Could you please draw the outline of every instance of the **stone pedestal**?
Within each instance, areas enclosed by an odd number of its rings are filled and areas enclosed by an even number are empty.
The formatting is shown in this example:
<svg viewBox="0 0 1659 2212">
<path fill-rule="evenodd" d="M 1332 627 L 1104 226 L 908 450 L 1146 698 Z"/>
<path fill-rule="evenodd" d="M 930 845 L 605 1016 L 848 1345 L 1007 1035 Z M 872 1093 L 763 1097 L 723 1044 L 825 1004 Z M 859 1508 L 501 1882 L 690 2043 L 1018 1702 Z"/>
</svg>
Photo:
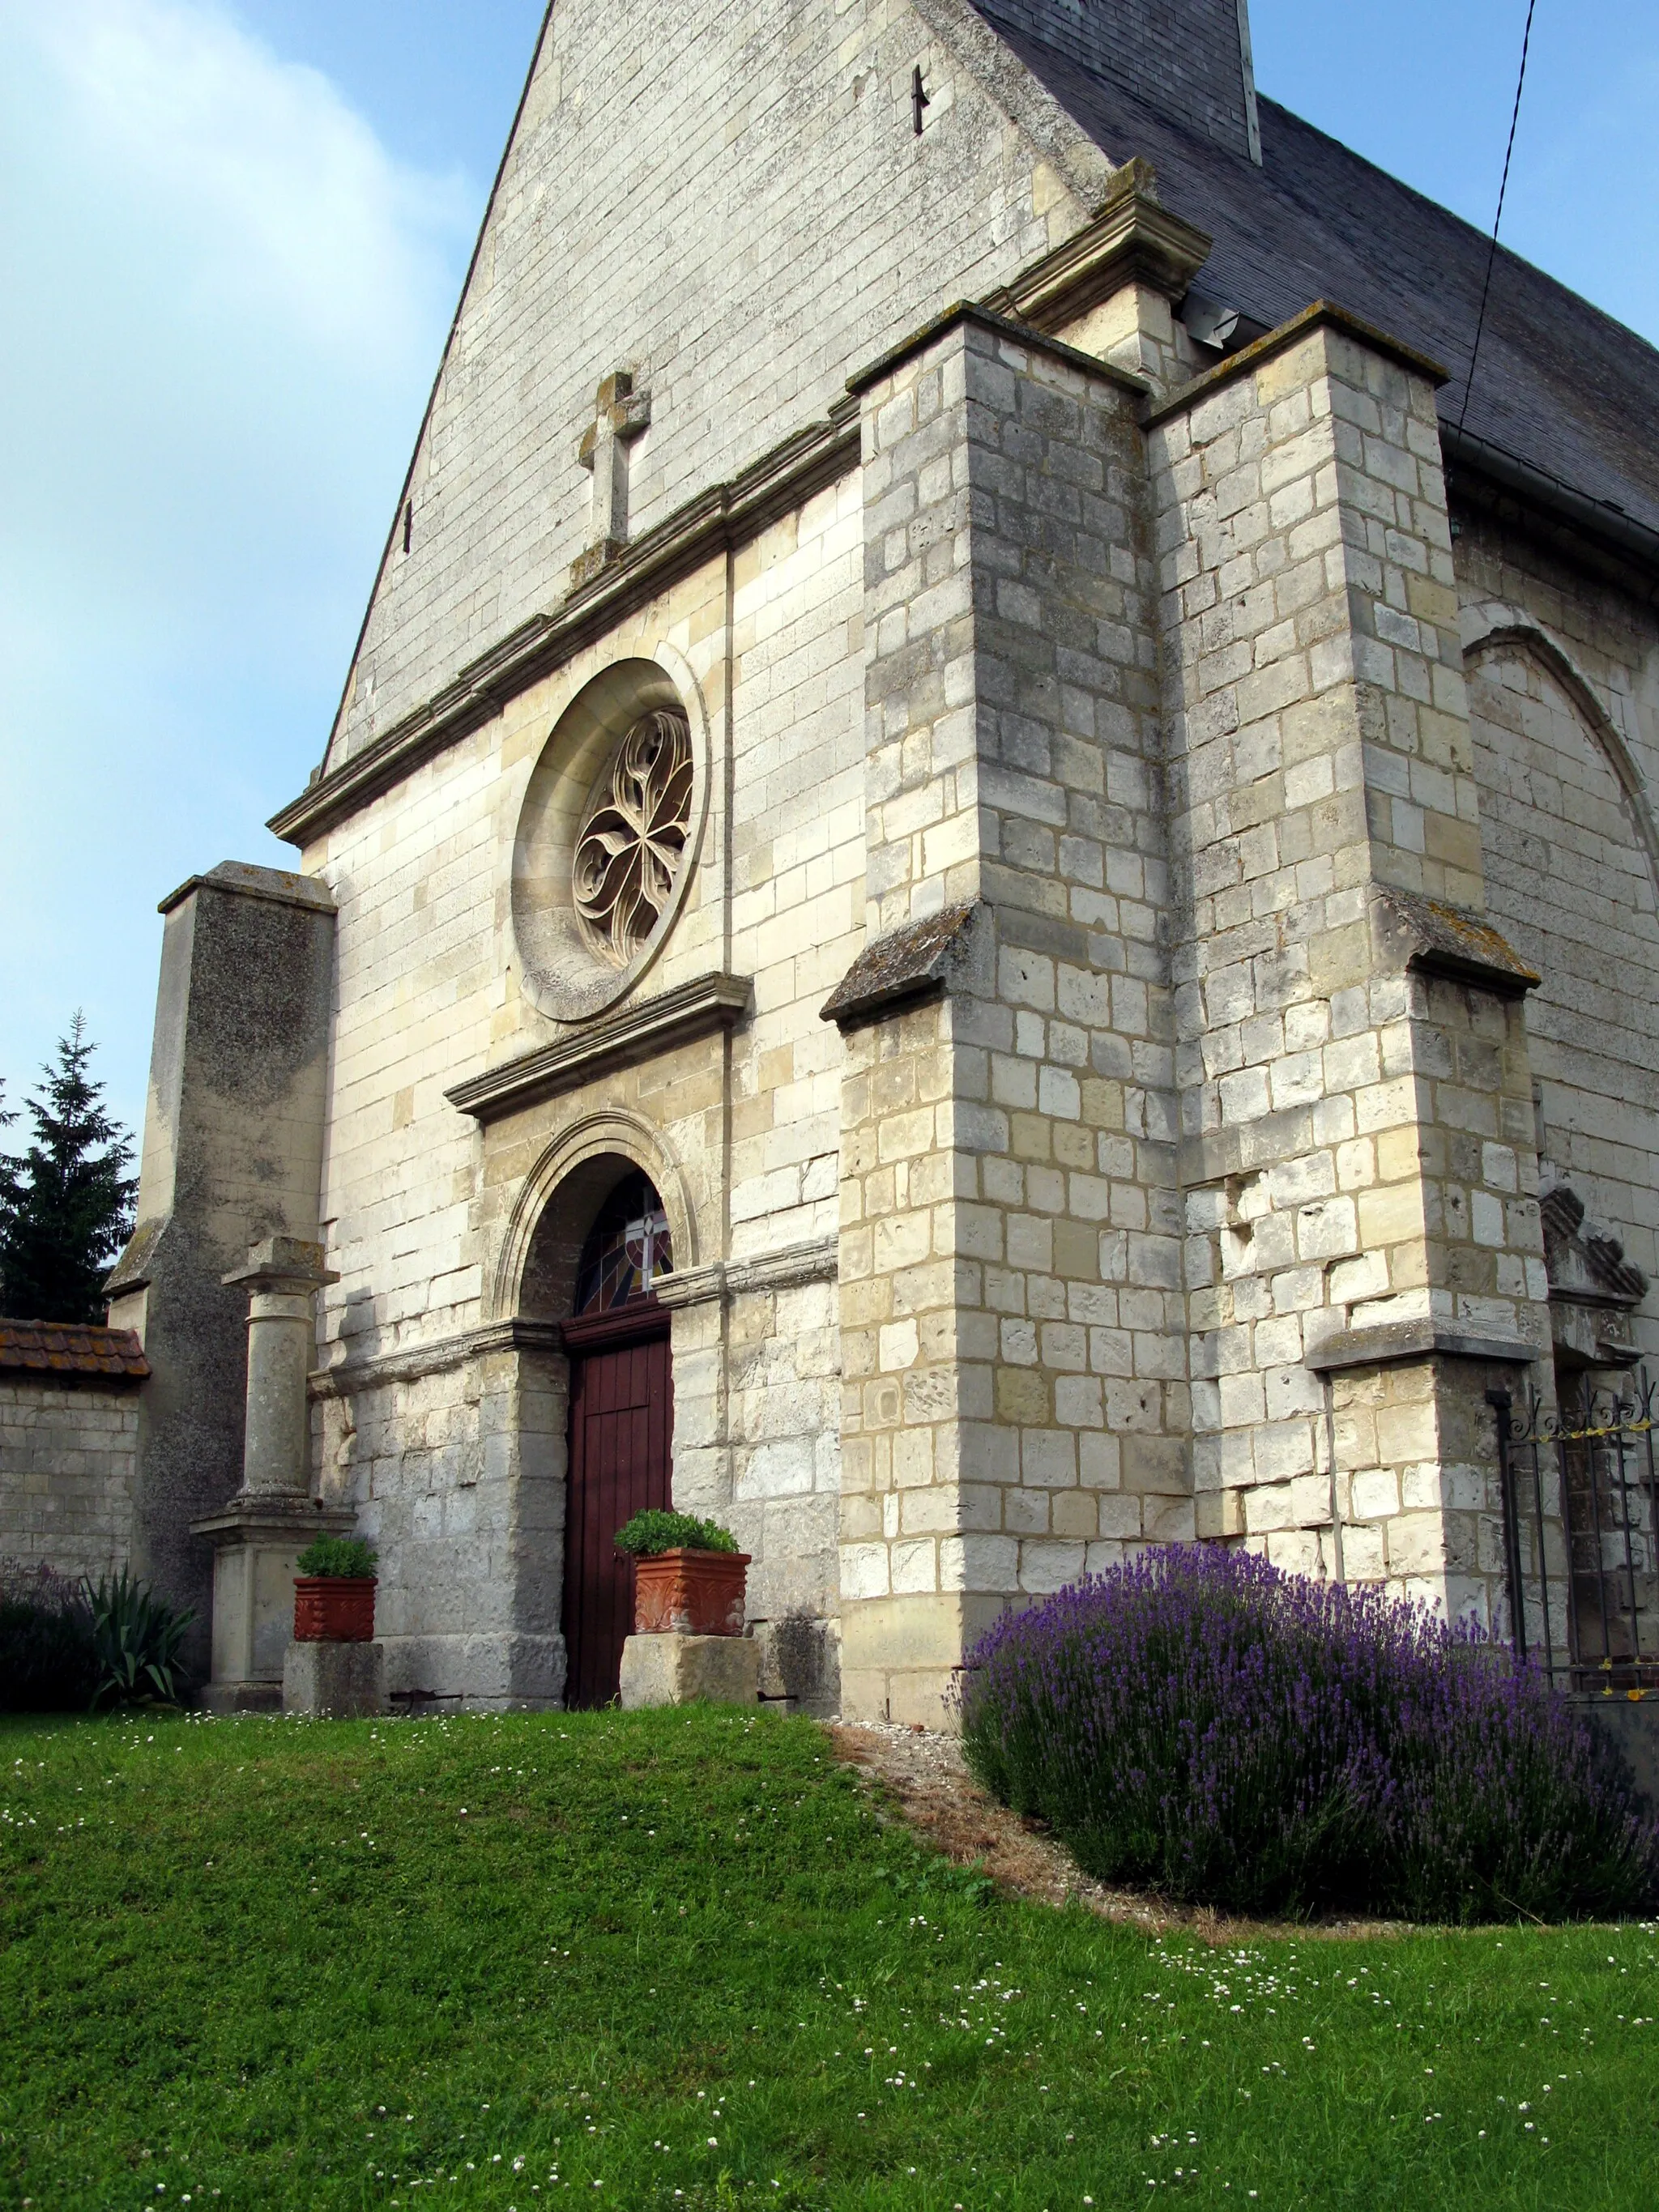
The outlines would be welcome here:
<svg viewBox="0 0 1659 2212">
<path fill-rule="evenodd" d="M 627 1710 L 702 1702 L 755 1705 L 759 1696 L 760 1653 L 758 1645 L 748 1637 L 690 1635 L 669 1632 L 630 1636 L 625 1643 L 621 1663 L 620 1703 Z"/>
<path fill-rule="evenodd" d="M 351 1510 L 327 1507 L 309 1495 L 309 1419 L 305 1385 L 315 1342 L 311 1304 L 319 1285 L 337 1279 L 325 1267 L 320 1244 L 276 1236 L 252 1247 L 246 1267 L 225 1276 L 224 1282 L 250 1293 L 243 1487 L 222 1510 L 193 1522 L 191 1530 L 215 1546 L 210 1680 L 202 1699 L 211 1711 L 276 1710 L 282 1704 L 285 1654 L 292 1634 L 295 1575 L 299 1554 L 316 1535 L 348 1534 L 356 1523 Z"/>
<path fill-rule="evenodd" d="M 374 1717 L 388 1711 L 385 1649 L 380 1642 L 316 1640 L 288 1644 L 282 1680 L 282 1709 L 286 1713 L 337 1718 Z"/>
<path fill-rule="evenodd" d="M 293 1633 L 295 1579 L 299 1553 L 318 1535 L 349 1534 L 356 1518 L 349 1510 L 328 1509 L 301 1497 L 292 1501 L 243 1499 L 192 1526 L 215 1545 L 210 1680 L 202 1700 L 212 1711 L 275 1710 L 282 1705 L 285 1653 Z"/>
</svg>

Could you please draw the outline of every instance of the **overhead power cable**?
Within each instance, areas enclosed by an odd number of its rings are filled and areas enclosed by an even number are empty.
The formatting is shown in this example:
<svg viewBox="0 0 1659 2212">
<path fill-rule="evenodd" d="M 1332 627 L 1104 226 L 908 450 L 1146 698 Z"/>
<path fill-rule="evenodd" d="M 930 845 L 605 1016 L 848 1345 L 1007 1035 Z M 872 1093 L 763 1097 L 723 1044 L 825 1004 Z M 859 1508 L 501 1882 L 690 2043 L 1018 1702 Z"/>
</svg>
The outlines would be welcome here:
<svg viewBox="0 0 1659 2212">
<path fill-rule="evenodd" d="M 1488 301 L 1524 82 L 1531 31 L 1536 0 L 1528 0 L 1516 87 L 1497 208 L 1494 219 L 1476 326 L 1458 424 L 1459 431 L 1462 429 L 1470 399 Z"/>
</svg>

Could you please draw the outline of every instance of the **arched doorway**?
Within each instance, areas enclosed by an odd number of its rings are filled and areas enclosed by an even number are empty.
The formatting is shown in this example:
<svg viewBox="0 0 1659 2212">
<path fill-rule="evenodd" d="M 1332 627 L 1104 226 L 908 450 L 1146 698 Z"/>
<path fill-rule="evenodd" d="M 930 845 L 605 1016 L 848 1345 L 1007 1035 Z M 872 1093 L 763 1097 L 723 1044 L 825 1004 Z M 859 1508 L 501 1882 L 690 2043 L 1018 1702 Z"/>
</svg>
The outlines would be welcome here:
<svg viewBox="0 0 1659 2212">
<path fill-rule="evenodd" d="M 570 1364 L 568 1449 L 562 1620 L 568 1657 L 566 1705 L 572 1709 L 607 1705 L 617 1694 L 623 1644 L 633 1625 L 632 1563 L 614 1550 L 614 1534 L 636 1510 L 670 1505 L 672 1388 L 668 1313 L 657 1302 L 656 1284 L 673 1269 L 670 1227 L 657 1190 L 647 1176 L 635 1171 L 616 1186 L 599 1209 L 577 1262 L 573 1314 L 563 1328 Z"/>
</svg>

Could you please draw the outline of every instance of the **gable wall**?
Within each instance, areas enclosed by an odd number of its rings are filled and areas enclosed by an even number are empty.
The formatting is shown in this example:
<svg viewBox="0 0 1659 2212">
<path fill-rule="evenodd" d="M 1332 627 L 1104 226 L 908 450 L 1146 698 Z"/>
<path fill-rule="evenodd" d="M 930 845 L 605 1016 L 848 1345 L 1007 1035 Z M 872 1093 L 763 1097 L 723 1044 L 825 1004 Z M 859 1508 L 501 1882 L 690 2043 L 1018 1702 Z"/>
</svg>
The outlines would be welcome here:
<svg viewBox="0 0 1659 2212">
<path fill-rule="evenodd" d="M 634 447 L 630 527 L 635 536 L 828 408 L 853 368 L 960 295 L 984 291 L 1079 226 L 1085 214 L 1052 161 L 1105 180 L 1109 165 L 1054 109 L 1053 161 L 1013 125 L 905 0 L 861 0 L 840 9 L 798 0 L 678 8 L 669 37 L 658 9 L 565 0 L 555 9 L 414 468 L 412 551 L 395 534 L 330 757 L 336 763 L 417 706 L 477 654 L 565 594 L 569 563 L 586 542 L 590 481 L 574 453 L 603 375 L 626 362 L 651 391 L 652 425 Z M 925 63 L 933 102 L 921 137 L 912 130 L 911 69 Z"/>
</svg>

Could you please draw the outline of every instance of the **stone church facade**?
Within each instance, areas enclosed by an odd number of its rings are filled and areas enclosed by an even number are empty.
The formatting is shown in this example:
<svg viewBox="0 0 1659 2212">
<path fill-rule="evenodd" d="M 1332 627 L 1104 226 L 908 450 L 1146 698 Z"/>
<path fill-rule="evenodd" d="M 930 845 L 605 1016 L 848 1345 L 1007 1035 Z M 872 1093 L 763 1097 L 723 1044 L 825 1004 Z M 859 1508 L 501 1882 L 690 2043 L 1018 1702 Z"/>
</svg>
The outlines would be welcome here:
<svg viewBox="0 0 1659 2212">
<path fill-rule="evenodd" d="M 216 1544 L 248 1542 L 242 1399 L 248 1288 L 310 1330 L 308 1495 L 380 1553 L 380 1625 L 394 1697 L 556 1704 L 576 1677 L 577 1556 L 632 1481 L 730 1526 L 745 1551 L 764 1692 L 816 1711 L 937 1722 L 968 1644 L 996 1613 L 1153 1541 L 1218 1540 L 1507 1624 L 1493 1391 L 1541 1397 L 1659 1348 L 1648 1279 L 1659 1259 L 1659 851 L 1648 795 L 1659 765 L 1659 358 L 1581 300 L 1500 252 L 1473 386 L 1468 374 L 1486 241 L 1255 94 L 1243 0 L 872 0 L 649 10 L 559 0 L 540 40 L 321 767 L 273 823 L 299 854 L 294 872 L 225 865 L 169 900 L 137 1235 L 112 1280 L 112 1321 L 143 1341 L 132 1545 L 140 1568 L 204 1605 Z M 258 1277 L 248 1249 L 274 1237 L 325 1255 Z"/>
</svg>

